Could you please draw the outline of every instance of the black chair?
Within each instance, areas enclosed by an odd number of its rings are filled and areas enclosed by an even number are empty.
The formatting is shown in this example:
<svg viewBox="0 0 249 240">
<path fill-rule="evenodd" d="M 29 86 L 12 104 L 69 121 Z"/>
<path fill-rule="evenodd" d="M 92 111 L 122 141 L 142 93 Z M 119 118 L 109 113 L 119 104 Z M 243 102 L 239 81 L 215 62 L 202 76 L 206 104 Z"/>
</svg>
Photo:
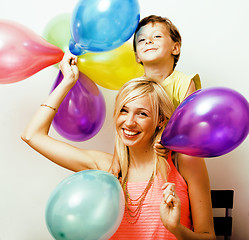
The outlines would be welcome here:
<svg viewBox="0 0 249 240">
<path fill-rule="evenodd" d="M 211 194 L 212 206 L 214 208 L 224 208 L 225 210 L 225 216 L 219 217 L 214 216 L 214 227 L 216 236 L 224 236 L 224 239 L 230 239 L 230 238 L 232 234 L 232 213 L 234 194 L 234 190 L 211 190 Z"/>
</svg>

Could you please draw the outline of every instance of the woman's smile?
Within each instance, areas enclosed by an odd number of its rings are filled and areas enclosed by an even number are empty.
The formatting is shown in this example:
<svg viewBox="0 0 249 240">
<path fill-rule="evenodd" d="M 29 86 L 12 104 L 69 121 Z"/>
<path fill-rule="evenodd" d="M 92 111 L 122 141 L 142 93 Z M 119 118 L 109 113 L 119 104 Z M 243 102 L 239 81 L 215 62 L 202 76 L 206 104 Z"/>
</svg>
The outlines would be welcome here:
<svg viewBox="0 0 249 240">
<path fill-rule="evenodd" d="M 124 135 L 128 137 L 132 137 L 137 135 L 141 132 L 138 131 L 135 131 L 124 129 L 123 130 Z"/>
</svg>

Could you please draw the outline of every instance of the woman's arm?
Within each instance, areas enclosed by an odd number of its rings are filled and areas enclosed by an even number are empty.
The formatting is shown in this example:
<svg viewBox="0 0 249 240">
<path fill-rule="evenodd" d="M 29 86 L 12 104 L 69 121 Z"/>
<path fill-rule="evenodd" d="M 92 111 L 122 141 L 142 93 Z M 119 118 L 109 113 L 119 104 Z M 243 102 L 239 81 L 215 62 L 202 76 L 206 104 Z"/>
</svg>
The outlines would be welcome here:
<svg viewBox="0 0 249 240">
<path fill-rule="evenodd" d="M 209 179 L 204 159 L 200 158 L 193 157 L 181 154 L 179 154 L 178 161 L 179 171 L 187 183 L 188 187 L 191 210 L 191 214 L 193 223 L 193 231 L 187 228 L 180 223 L 180 215 L 181 203 L 179 198 L 175 192 L 174 188 L 175 188 L 174 184 L 170 183 L 166 183 L 163 187 L 164 192 L 163 196 L 163 200 L 160 207 L 161 218 L 163 223 L 165 227 L 177 237 L 177 239 L 206 240 L 215 239 L 215 235 L 213 225 L 213 221 L 211 201 Z"/>
<path fill-rule="evenodd" d="M 77 61 L 77 57 L 69 53 L 65 53 L 64 57 L 60 64 L 60 68 L 64 76 L 62 81 L 50 95 L 44 103 L 45 106 L 41 106 L 28 125 L 21 137 L 22 139 L 38 152 L 57 164 L 70 170 L 77 171 L 88 169 L 95 169 L 108 170 L 111 163 L 112 156 L 113 155 L 97 151 L 83 150 L 66 143 L 54 139 L 47 135 L 48 133 L 56 113 L 54 109 L 58 109 L 63 100 L 74 85 L 78 79 L 79 75 L 78 69 L 76 65 Z"/>
<path fill-rule="evenodd" d="M 108 168 L 108 172 L 112 173 L 114 175 L 118 178 L 119 178 L 119 174 L 121 170 L 120 168 L 119 159 L 116 149 L 116 147 L 115 145 L 114 152 L 111 165 L 109 169 Z"/>
</svg>

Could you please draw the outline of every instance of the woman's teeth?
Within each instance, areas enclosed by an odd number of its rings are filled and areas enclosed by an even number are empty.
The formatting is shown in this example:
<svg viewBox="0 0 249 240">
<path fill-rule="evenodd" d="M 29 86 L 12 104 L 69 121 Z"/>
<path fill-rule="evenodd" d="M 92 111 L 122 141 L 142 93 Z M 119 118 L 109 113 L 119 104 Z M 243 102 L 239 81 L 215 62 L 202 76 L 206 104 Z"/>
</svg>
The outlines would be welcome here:
<svg viewBox="0 0 249 240">
<path fill-rule="evenodd" d="M 138 132 L 129 131 L 124 129 L 124 133 L 127 135 L 133 136 L 137 134 Z"/>
</svg>

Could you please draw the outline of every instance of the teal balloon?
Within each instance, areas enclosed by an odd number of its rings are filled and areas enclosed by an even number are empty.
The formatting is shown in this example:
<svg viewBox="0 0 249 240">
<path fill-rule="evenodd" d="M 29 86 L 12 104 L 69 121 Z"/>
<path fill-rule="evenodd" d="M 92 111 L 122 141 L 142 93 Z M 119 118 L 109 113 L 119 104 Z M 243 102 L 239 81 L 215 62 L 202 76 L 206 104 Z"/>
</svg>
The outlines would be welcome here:
<svg viewBox="0 0 249 240">
<path fill-rule="evenodd" d="M 61 182 L 53 191 L 47 203 L 46 210 L 46 223 L 49 231 L 56 240 L 95 240 L 99 239 L 103 240 L 108 239 L 116 232 L 123 218 L 125 203 L 122 188 L 117 178 L 113 175 L 107 172 L 98 170 L 86 170 L 74 174 Z"/>
<path fill-rule="evenodd" d="M 137 0 L 80 0 L 74 9 L 71 20 L 70 28 L 71 30 L 71 39 L 69 44 L 69 48 L 72 53 L 76 55 L 81 55 L 86 51 L 99 52 L 112 50 L 120 46 L 129 39 L 135 31 L 140 19 L 140 14 L 139 5 Z"/>
</svg>

